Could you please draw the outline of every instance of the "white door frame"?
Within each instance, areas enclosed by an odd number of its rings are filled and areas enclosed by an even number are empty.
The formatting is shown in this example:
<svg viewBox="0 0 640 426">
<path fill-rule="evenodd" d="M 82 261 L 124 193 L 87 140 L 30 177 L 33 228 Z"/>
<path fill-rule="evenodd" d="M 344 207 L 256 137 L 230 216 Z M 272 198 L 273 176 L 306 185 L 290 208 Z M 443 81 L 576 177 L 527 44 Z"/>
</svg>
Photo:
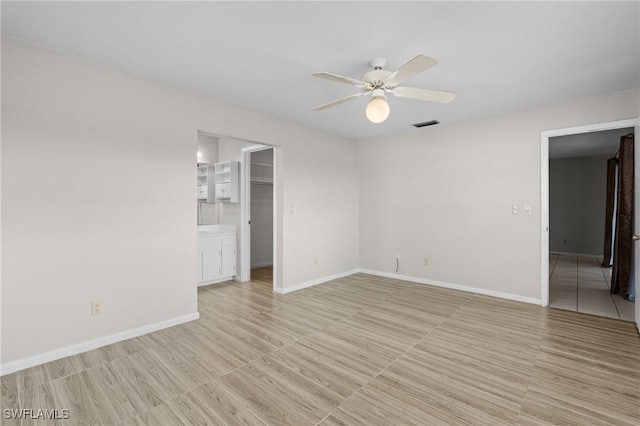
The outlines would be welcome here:
<svg viewBox="0 0 640 426">
<path fill-rule="evenodd" d="M 639 298 L 640 284 L 640 246 L 638 241 L 634 246 L 634 257 L 635 261 L 633 274 L 635 283 L 635 320 L 638 331 L 640 332 L 640 302 Z M 634 234 L 640 235 L 640 192 L 636 188 L 635 193 L 634 208 Z M 640 189 L 640 150 L 634 142 L 634 171 L 635 187 Z M 636 121 L 635 129 L 636 141 L 638 136 L 640 133 L 640 117 Z"/>
<path fill-rule="evenodd" d="M 609 130 L 630 127 L 635 127 L 640 125 L 640 118 L 585 125 L 574 127 L 543 131 L 541 133 L 541 143 L 540 147 L 541 169 L 541 225 L 540 229 L 541 233 L 541 304 L 545 308 L 549 303 L 549 192 L 549 138 L 553 137 Z M 636 323 L 638 320 L 638 311 L 636 308 Z M 636 163 L 636 171 L 640 165 Z"/>
<path fill-rule="evenodd" d="M 240 272 L 239 282 L 245 282 L 250 280 L 251 268 L 251 248 L 250 246 L 251 242 L 249 221 L 251 217 L 251 174 L 250 157 L 252 153 L 269 149 L 273 149 L 273 204 L 274 208 L 273 215 L 273 234 L 272 238 L 273 246 L 273 274 L 272 278 L 274 290 L 279 278 L 277 265 L 279 264 L 277 248 L 279 244 L 277 240 L 277 229 L 276 211 L 277 189 L 276 180 L 278 176 L 276 164 L 276 147 L 268 145 L 253 145 L 242 149 L 242 157 L 244 166 L 242 172 L 243 178 L 241 196 L 241 227 Z"/>
</svg>

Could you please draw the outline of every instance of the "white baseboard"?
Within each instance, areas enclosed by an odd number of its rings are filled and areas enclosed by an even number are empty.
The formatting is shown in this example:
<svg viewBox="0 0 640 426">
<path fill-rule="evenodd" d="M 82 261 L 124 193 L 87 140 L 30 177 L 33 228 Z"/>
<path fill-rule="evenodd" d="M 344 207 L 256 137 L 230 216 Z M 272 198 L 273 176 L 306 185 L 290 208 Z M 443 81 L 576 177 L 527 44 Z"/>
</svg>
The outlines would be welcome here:
<svg viewBox="0 0 640 426">
<path fill-rule="evenodd" d="M 457 290 L 484 295 L 510 300 L 532 304 L 541 305 L 541 300 L 536 298 L 532 298 L 513 294 L 479 288 L 462 285 L 443 282 L 431 280 L 398 274 L 372 270 L 364 269 L 359 269 L 358 272 L 368 274 L 412 282 L 420 284 L 432 285 L 434 286 Z"/>
<path fill-rule="evenodd" d="M 273 289 L 276 293 L 285 294 L 324 283 L 328 281 L 345 277 L 359 272 L 358 268 L 348 271 L 308 281 L 291 286 L 288 286 L 284 288 L 279 288 L 277 287 Z"/>
<path fill-rule="evenodd" d="M 272 266 L 273 264 L 272 260 L 267 262 L 264 262 L 255 264 L 251 264 L 251 269 L 259 268 L 263 267 Z"/>
<path fill-rule="evenodd" d="M 275 288 L 274 291 L 281 294 L 284 294 L 310 287 L 329 281 L 351 275 L 357 273 L 362 273 L 422 284 L 429 285 L 479 294 L 510 300 L 532 304 L 541 305 L 541 300 L 537 298 L 532 298 L 514 294 L 461 285 L 420 278 L 404 275 L 365 269 L 355 269 L 349 271 L 324 277 L 317 279 L 304 282 L 296 285 L 283 288 Z"/>
<path fill-rule="evenodd" d="M 198 319 L 199 317 L 199 311 L 193 313 L 180 316 L 171 319 L 116 333 L 80 343 L 47 352 L 0 365 L 0 375 L 4 375 L 66 357 L 78 354 L 104 346 L 139 336 L 170 327 Z"/>
<path fill-rule="evenodd" d="M 578 253 L 566 252 L 550 251 L 549 254 L 554 255 L 564 255 L 577 256 L 589 258 L 593 258 L 602 259 L 604 256 L 601 254 L 590 254 Z"/>
<path fill-rule="evenodd" d="M 199 287 L 213 284 L 217 284 L 228 281 L 235 280 L 237 276 L 225 276 L 227 277 L 223 277 L 211 280 L 206 281 L 198 282 L 197 286 Z"/>
</svg>

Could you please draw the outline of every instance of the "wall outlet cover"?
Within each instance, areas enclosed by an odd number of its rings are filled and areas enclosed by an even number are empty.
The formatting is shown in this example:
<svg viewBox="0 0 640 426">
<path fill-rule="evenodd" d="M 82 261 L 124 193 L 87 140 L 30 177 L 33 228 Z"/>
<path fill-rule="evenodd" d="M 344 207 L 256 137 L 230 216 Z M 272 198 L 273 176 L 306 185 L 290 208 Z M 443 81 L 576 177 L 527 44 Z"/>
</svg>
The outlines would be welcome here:
<svg viewBox="0 0 640 426">
<path fill-rule="evenodd" d="M 91 315 L 100 315 L 102 312 L 102 302 L 98 300 L 95 300 L 91 302 Z"/>
</svg>

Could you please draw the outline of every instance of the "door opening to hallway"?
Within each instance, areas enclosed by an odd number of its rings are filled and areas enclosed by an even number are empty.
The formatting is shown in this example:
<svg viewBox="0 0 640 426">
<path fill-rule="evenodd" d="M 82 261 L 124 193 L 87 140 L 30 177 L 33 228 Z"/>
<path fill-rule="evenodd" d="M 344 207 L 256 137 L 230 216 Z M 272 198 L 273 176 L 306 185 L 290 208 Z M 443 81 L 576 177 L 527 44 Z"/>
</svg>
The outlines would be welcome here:
<svg viewBox="0 0 640 426">
<path fill-rule="evenodd" d="M 629 321 L 634 321 L 634 302 L 624 299 L 619 295 L 610 293 L 611 268 L 601 266 L 602 258 L 565 254 L 551 254 L 549 258 L 550 268 L 550 307 Z"/>
<path fill-rule="evenodd" d="M 635 130 L 627 127 L 609 130 L 575 134 L 549 138 L 549 147 L 549 302 L 550 307 L 630 321 L 634 321 L 635 307 L 632 293 L 629 301 L 625 295 L 611 294 L 612 261 L 602 261 L 616 242 L 607 240 L 606 234 L 615 234 L 616 224 L 611 222 L 608 209 L 609 190 L 608 161 L 616 156 L 621 144 L 621 138 Z"/>
</svg>

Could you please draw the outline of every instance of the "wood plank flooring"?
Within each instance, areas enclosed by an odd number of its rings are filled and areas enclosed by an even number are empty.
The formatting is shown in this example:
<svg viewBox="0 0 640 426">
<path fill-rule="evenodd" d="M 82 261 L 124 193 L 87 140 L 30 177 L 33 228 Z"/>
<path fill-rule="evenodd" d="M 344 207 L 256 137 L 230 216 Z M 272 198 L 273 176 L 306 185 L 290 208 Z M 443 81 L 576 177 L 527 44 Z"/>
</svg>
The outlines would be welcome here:
<svg viewBox="0 0 640 426">
<path fill-rule="evenodd" d="M 2 409 L 69 409 L 69 420 L 1 420 L 6 425 L 84 424 L 99 425 L 384 425 L 451 425 L 640 424 L 640 338 L 633 323 L 537 306 L 362 274 L 358 274 L 285 295 L 272 293 L 269 279 L 255 273 L 255 281 L 242 284 L 231 282 L 199 288 L 199 320 L 1 377 Z"/>
</svg>

